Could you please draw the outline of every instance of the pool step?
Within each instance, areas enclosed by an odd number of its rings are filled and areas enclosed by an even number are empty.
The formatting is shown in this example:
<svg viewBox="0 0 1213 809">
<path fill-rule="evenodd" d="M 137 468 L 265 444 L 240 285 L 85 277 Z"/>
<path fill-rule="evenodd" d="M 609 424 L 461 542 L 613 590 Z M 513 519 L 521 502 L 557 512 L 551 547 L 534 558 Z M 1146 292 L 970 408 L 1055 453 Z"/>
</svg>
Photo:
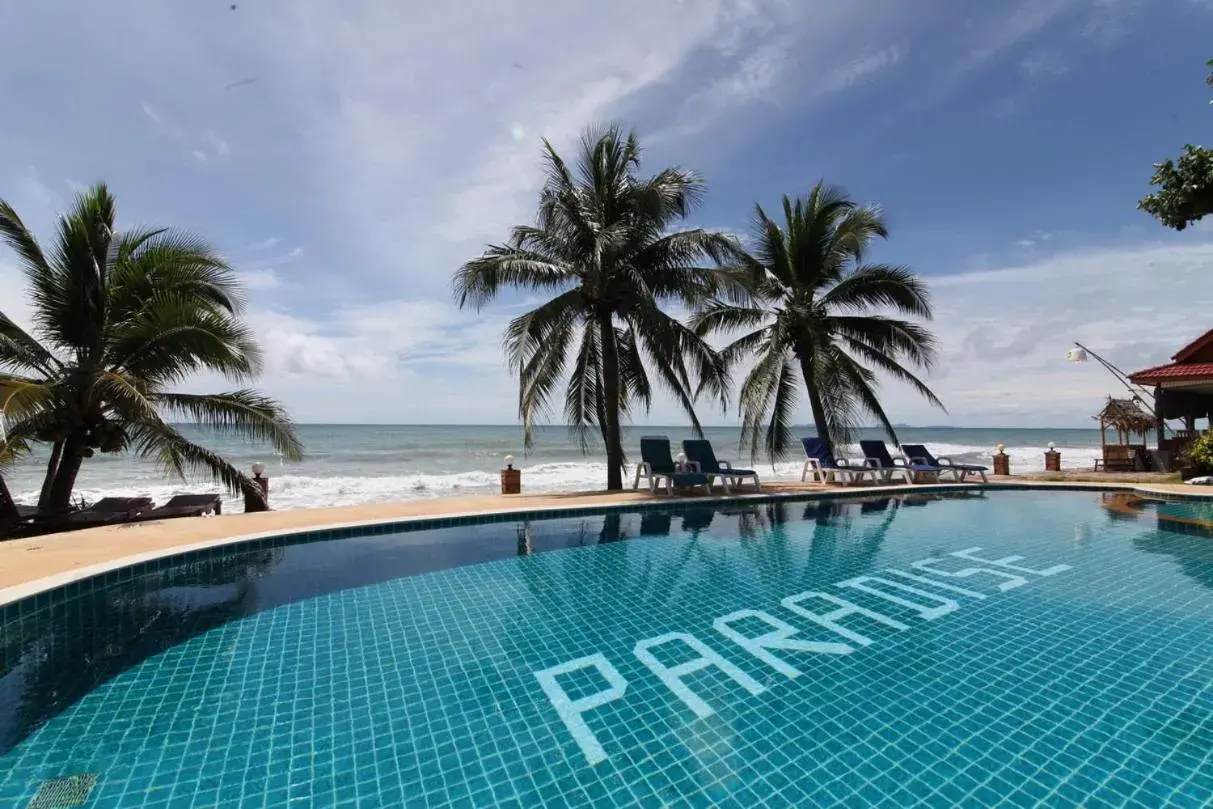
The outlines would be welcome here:
<svg viewBox="0 0 1213 809">
<path fill-rule="evenodd" d="M 97 773 L 81 773 L 65 776 L 61 776 L 43 781 L 26 809 L 71 809 L 84 806 L 98 777 Z"/>
</svg>

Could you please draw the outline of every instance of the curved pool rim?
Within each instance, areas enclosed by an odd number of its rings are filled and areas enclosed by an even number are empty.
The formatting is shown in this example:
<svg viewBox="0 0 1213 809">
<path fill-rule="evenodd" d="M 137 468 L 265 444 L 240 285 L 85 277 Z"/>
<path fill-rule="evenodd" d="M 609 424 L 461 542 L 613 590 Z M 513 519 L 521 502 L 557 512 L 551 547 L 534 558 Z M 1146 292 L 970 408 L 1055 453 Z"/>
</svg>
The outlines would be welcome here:
<svg viewBox="0 0 1213 809">
<path fill-rule="evenodd" d="M 677 509 L 711 504 L 779 502 L 845 499 L 892 494 L 1009 490 L 1022 491 L 1125 491 L 1156 499 L 1203 501 L 1213 499 L 1213 492 L 1177 492 L 1141 484 L 1017 482 L 1001 481 L 990 483 L 964 483 L 900 485 L 806 491 L 761 492 L 721 496 L 695 496 L 585 505 L 530 506 L 325 523 L 303 529 L 273 530 L 227 536 L 126 556 L 0 589 L 0 624 L 28 608 L 41 608 L 70 589 L 89 584 L 105 584 L 105 577 L 150 564 L 184 558 L 196 553 L 290 539 L 296 544 L 405 532 L 532 519 L 555 519 L 651 508 Z"/>
</svg>

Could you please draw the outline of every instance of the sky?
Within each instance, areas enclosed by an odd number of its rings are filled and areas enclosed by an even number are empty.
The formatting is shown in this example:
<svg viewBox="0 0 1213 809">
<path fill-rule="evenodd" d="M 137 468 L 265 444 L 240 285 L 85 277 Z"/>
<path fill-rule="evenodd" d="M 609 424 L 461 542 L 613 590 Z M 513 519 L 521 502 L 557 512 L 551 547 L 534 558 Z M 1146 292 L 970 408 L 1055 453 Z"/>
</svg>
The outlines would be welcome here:
<svg viewBox="0 0 1213 809">
<path fill-rule="evenodd" d="M 449 292 L 452 272 L 533 215 L 540 178 L 540 137 L 567 152 L 587 124 L 618 120 L 641 136 L 646 174 L 674 164 L 703 174 L 709 193 L 689 224 L 744 233 L 755 203 L 774 208 L 783 194 L 803 194 L 821 177 L 884 209 L 892 233 L 871 257 L 910 266 L 930 283 L 941 353 L 928 382 L 948 407 L 945 414 L 893 382 L 881 387 L 887 411 L 894 422 L 923 425 L 1082 427 L 1118 384 L 1096 366 L 1065 363 L 1065 351 L 1078 340 L 1128 371 L 1161 362 L 1213 324 L 1213 226 L 1173 233 L 1135 209 L 1156 162 L 1205 137 L 1213 115 L 1205 79 L 1213 25 L 1213 0 L 850 0 L 565 0 L 473 0 L 421 5 L 377 0 L 192 0 L 43 0 L 0 4 L 0 193 L 44 239 L 78 188 L 103 179 L 118 196 L 121 226 L 170 225 L 202 235 L 228 257 L 250 292 L 249 317 L 267 352 L 260 387 L 283 400 L 302 423 L 515 423 L 517 388 L 500 351 L 503 325 L 537 301 L 512 292 L 479 313 L 459 310 Z M 0 309 L 22 321 L 29 315 L 13 254 L 0 251 Z M 662 397 L 638 423 L 684 424 L 674 402 Z M 737 412 L 702 403 L 699 416 L 708 424 L 736 424 Z M 222 382 L 198 378 L 189 389 L 216 389 Z"/>
</svg>

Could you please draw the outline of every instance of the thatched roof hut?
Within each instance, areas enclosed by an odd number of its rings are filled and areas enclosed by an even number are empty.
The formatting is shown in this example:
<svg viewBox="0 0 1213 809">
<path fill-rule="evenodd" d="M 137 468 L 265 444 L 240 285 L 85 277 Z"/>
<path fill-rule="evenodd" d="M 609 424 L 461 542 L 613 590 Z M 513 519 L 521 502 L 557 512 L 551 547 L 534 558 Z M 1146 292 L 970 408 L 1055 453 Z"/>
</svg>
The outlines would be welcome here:
<svg viewBox="0 0 1213 809">
<path fill-rule="evenodd" d="M 1144 443 L 1147 432 L 1154 429 L 1154 416 L 1145 410 L 1134 399 L 1117 399 L 1109 397 L 1103 409 L 1094 418 L 1100 423 L 1101 435 L 1101 443 L 1106 444 L 1106 430 L 1115 429 L 1117 433 L 1117 443 L 1124 445 L 1129 444 L 1132 435 L 1141 434 Z"/>
</svg>

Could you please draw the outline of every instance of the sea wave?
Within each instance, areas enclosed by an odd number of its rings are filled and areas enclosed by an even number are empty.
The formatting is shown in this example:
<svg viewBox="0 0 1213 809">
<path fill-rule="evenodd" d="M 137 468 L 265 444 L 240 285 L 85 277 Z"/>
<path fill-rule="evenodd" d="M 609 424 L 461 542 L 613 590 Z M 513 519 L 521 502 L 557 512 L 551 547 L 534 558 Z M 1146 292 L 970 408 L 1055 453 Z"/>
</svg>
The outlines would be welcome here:
<svg viewBox="0 0 1213 809">
<path fill-rule="evenodd" d="M 500 487 L 497 469 L 431 473 L 404 471 L 397 474 L 337 475 L 282 474 L 271 478 L 270 503 L 276 509 L 342 506 L 373 502 L 421 499 L 496 492 Z M 607 466 L 601 460 L 520 464 L 524 492 L 584 491 L 604 488 Z M 157 504 L 183 492 L 221 493 L 217 485 L 202 482 L 186 484 L 152 481 L 144 477 L 110 481 L 104 486 L 77 487 L 76 496 L 91 502 L 106 496 L 150 496 Z M 930 447 L 938 457 L 949 457 L 956 461 L 991 465 L 992 448 L 940 443 Z M 1007 447 L 1012 473 L 1043 470 L 1046 446 Z M 788 460 L 774 464 L 762 463 L 753 466 L 764 480 L 798 480 L 804 461 Z M 1061 448 L 1063 468 L 1091 468 L 1100 454 L 1099 447 Z M 18 502 L 32 503 L 38 494 L 32 490 L 16 493 Z M 238 498 L 224 497 L 230 512 L 243 508 Z M 858 448 L 846 448 L 840 455 L 859 461 Z M 630 472 L 624 484 L 631 485 Z"/>
</svg>

